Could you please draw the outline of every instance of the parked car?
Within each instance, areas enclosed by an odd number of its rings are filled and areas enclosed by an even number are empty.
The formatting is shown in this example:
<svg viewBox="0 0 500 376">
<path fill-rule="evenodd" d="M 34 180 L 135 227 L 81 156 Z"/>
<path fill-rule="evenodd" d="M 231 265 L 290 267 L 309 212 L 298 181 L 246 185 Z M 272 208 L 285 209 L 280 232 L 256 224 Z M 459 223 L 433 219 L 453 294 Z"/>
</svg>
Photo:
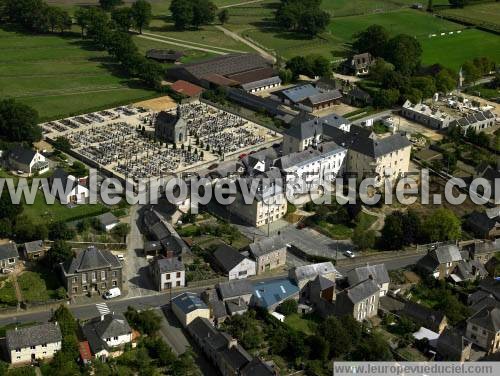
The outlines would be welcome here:
<svg viewBox="0 0 500 376">
<path fill-rule="evenodd" d="M 306 227 L 306 224 L 303 222 L 299 222 L 296 227 L 298 229 L 302 229 Z"/>
<path fill-rule="evenodd" d="M 121 296 L 121 290 L 117 287 L 115 287 L 110 289 L 102 296 L 106 299 L 110 299 Z"/>
<path fill-rule="evenodd" d="M 349 250 L 347 250 L 343 253 L 346 257 L 350 258 L 354 258 L 355 256 L 353 252 Z"/>
<path fill-rule="evenodd" d="M 117 257 L 119 261 L 123 262 L 125 260 L 125 256 L 122 254 L 117 254 Z"/>
</svg>

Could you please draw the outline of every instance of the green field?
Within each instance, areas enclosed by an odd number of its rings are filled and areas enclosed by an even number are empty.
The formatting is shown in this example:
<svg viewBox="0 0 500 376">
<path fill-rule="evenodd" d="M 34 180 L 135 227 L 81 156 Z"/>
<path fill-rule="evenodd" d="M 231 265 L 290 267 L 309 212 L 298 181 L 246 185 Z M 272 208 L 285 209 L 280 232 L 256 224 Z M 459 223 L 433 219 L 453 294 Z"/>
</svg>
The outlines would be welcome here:
<svg viewBox="0 0 500 376">
<path fill-rule="evenodd" d="M 475 25 L 482 26 L 496 30 L 500 30 L 500 3 L 496 2 L 489 3 L 486 3 L 469 6 L 463 8 L 447 9 L 439 12 L 439 14 L 455 18 Z"/>
<path fill-rule="evenodd" d="M 424 51 L 422 59 L 423 64 L 432 64 L 438 62 L 443 64 L 458 71 L 462 63 L 475 57 L 487 56 L 500 63 L 500 37 L 491 33 L 473 29 L 468 29 L 459 34 L 450 35 L 431 38 L 421 38 L 420 41 Z"/>
</svg>

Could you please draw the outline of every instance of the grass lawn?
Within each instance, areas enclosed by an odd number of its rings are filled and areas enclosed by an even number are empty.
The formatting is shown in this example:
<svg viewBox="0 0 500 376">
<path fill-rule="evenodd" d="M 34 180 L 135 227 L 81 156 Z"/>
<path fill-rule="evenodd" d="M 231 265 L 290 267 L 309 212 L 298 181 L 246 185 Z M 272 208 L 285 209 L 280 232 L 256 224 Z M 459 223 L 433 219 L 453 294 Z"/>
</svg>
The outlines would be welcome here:
<svg viewBox="0 0 500 376">
<path fill-rule="evenodd" d="M 13 285 L 11 281 L 8 277 L 1 277 L 0 280 L 0 307 L 5 306 L 16 306 L 17 304 L 17 300 L 15 292 Z"/>
<path fill-rule="evenodd" d="M 114 106 L 120 104 L 128 103 L 156 96 L 155 92 L 140 87 L 139 82 L 121 77 L 112 73 L 116 66 L 110 59 L 106 52 L 93 50 L 87 42 L 82 42 L 75 33 L 62 37 L 58 35 L 29 35 L 0 29 L 0 48 L 3 52 L 0 56 L 0 98 L 12 97 L 35 108 L 39 113 L 42 120 L 52 119 Z"/>
<path fill-rule="evenodd" d="M 39 191 L 36 196 L 34 204 L 30 205 L 24 204 L 23 214 L 30 218 L 35 224 L 40 223 L 48 224 L 52 222 L 67 222 L 85 217 L 96 216 L 110 210 L 102 204 L 91 205 L 93 204 L 77 205 L 72 208 L 63 205 L 56 199 L 52 205 L 50 205 L 45 202 L 45 198 L 43 192 Z"/>
<path fill-rule="evenodd" d="M 325 221 L 319 221 L 318 225 L 327 235 L 334 239 L 347 239 L 351 237 L 353 233 L 353 229 L 345 225 L 341 224 L 335 224 L 329 223 Z"/>
<path fill-rule="evenodd" d="M 481 97 L 487 99 L 491 99 L 500 97 L 500 90 L 498 89 L 493 89 L 489 88 L 484 85 L 479 85 L 466 89 L 466 92 L 469 93 L 476 95 L 479 93 Z"/>
<path fill-rule="evenodd" d="M 317 325 L 317 323 L 302 316 L 296 313 L 286 316 L 285 320 L 285 324 L 292 328 L 305 334 L 306 335 L 310 335 L 314 333 L 314 330 Z"/>
<path fill-rule="evenodd" d="M 29 302 L 41 302 L 58 298 L 56 291 L 60 286 L 60 284 L 56 274 L 47 270 L 41 268 L 36 271 L 26 271 L 19 275 L 17 279 L 24 301 Z"/>
<path fill-rule="evenodd" d="M 497 2 L 489 2 L 480 4 L 472 5 L 462 8 L 452 8 L 441 11 L 438 13 L 460 20 L 480 26 L 500 30 L 500 4 Z"/>
<path fill-rule="evenodd" d="M 423 49 L 422 63 L 429 64 L 439 62 L 458 71 L 462 63 L 475 57 L 487 56 L 500 63 L 500 37 L 494 34 L 474 29 L 468 29 L 459 34 L 449 35 L 443 37 L 425 38 L 420 39 Z"/>
</svg>

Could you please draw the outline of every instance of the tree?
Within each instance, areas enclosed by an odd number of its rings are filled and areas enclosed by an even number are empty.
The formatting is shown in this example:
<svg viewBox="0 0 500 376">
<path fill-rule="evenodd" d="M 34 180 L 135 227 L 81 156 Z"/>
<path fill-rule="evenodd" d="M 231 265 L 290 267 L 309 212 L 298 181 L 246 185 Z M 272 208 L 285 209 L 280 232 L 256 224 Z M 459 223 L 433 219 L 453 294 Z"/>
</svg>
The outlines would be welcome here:
<svg viewBox="0 0 500 376">
<path fill-rule="evenodd" d="M 15 224 L 12 230 L 18 242 L 25 242 L 43 239 L 47 239 L 48 235 L 48 231 L 47 227 L 43 224 L 36 224 L 27 216 L 22 215 L 17 217 Z"/>
<path fill-rule="evenodd" d="M 449 0 L 450 5 L 455 8 L 463 8 L 464 6 L 468 4 L 468 0 Z"/>
<path fill-rule="evenodd" d="M 124 4 L 122 0 L 99 0 L 99 3 L 102 9 L 109 11 L 116 7 L 116 6 Z"/>
<path fill-rule="evenodd" d="M 357 348 L 353 353 L 351 357 L 353 361 L 388 361 L 393 359 L 390 349 L 389 345 L 385 339 L 379 334 L 374 331 L 362 340 Z"/>
<path fill-rule="evenodd" d="M 385 57 L 389 62 L 393 64 L 396 70 L 406 75 L 412 75 L 420 64 L 420 61 L 422 53 L 422 48 L 417 39 L 411 36 L 403 34 L 400 34 L 388 40 L 385 52 Z"/>
<path fill-rule="evenodd" d="M 427 6 L 426 10 L 429 12 L 433 12 L 433 0 L 428 0 Z"/>
<path fill-rule="evenodd" d="M 399 90 L 395 89 L 383 89 L 376 92 L 373 99 L 374 105 L 378 108 L 390 108 L 396 104 L 399 100 L 400 95 Z"/>
<path fill-rule="evenodd" d="M 385 76 L 389 74 L 389 72 L 392 72 L 394 68 L 391 64 L 387 63 L 383 58 L 380 57 L 375 60 L 374 64 L 370 67 L 369 75 L 371 79 L 377 82 L 382 82 Z"/>
<path fill-rule="evenodd" d="M 441 92 L 442 93 L 449 93 L 454 89 L 456 88 L 457 84 L 457 80 L 448 69 L 443 69 L 439 71 L 435 77 L 437 91 Z"/>
<path fill-rule="evenodd" d="M 451 210 L 444 208 L 439 208 L 424 220 L 423 225 L 423 230 L 427 238 L 431 242 L 453 240 L 461 239 L 461 224 L 460 220 Z"/>
<path fill-rule="evenodd" d="M 65 222 L 53 222 L 49 227 L 49 238 L 52 240 L 68 240 L 72 239 L 76 235 L 74 230 L 71 228 L 69 228 Z"/>
<path fill-rule="evenodd" d="M 152 11 L 150 3 L 144 0 L 138 0 L 132 4 L 132 15 L 135 26 L 138 28 L 140 33 L 142 34 L 142 29 L 148 26 L 152 18 Z"/>
<path fill-rule="evenodd" d="M 194 13 L 193 8 L 193 4 L 191 0 L 185 1 L 187 0 L 172 0 L 170 7 L 170 10 L 172 17 L 176 29 L 182 30 L 186 28 L 190 25 L 193 19 L 193 15 Z"/>
<path fill-rule="evenodd" d="M 56 240 L 48 251 L 48 255 L 50 262 L 51 266 L 56 267 L 57 265 L 70 259 L 73 257 L 73 252 L 70 245 L 63 240 Z"/>
<path fill-rule="evenodd" d="M 293 31 L 305 34 L 312 37 L 324 31 L 328 25 L 330 20 L 330 14 L 321 9 L 321 0 L 282 0 L 275 14 L 275 18 L 276 22 L 281 28 L 289 31 Z"/>
<path fill-rule="evenodd" d="M 352 343 L 349 337 L 350 335 L 338 319 L 334 316 L 330 316 L 320 324 L 318 330 L 318 334 L 327 340 L 329 344 L 330 356 L 335 358 L 347 353 L 351 350 Z"/>
<path fill-rule="evenodd" d="M 150 309 L 139 312 L 134 308 L 129 306 L 124 314 L 131 326 L 138 331 L 143 334 L 152 335 L 156 333 L 161 327 L 161 323 L 160 318 L 155 311 Z"/>
<path fill-rule="evenodd" d="M 430 76 L 418 76 L 416 77 L 412 77 L 411 82 L 412 87 L 418 89 L 422 94 L 423 99 L 430 98 L 432 97 L 437 90 L 436 87 L 435 80 Z"/>
<path fill-rule="evenodd" d="M 381 233 L 381 238 L 384 244 L 384 248 L 390 250 L 399 250 L 403 248 L 404 242 L 404 234 L 405 230 L 403 227 L 403 216 L 401 212 L 396 211 L 385 217 L 385 223 Z"/>
<path fill-rule="evenodd" d="M 289 83 L 291 83 L 293 80 L 293 74 L 291 70 L 289 69 L 280 69 L 279 72 L 279 76 L 282 81 L 284 84 Z"/>
<path fill-rule="evenodd" d="M 213 22 L 215 18 L 215 13 L 217 8 L 212 1 L 208 0 L 193 0 L 193 17 L 191 23 L 197 28 L 202 25 L 208 24 Z"/>
<path fill-rule="evenodd" d="M 366 230 L 357 225 L 353 232 L 352 240 L 355 245 L 361 250 L 365 250 L 373 248 L 375 246 L 376 236 L 375 231 L 371 230 Z"/>
<path fill-rule="evenodd" d="M 39 119 L 37 111 L 26 105 L 15 101 L 14 99 L 5 99 L 0 101 L 0 138 L 5 141 L 12 142 L 26 142 L 30 144 L 40 140 L 42 136 L 41 128 L 38 125 Z"/>
<path fill-rule="evenodd" d="M 223 25 L 229 21 L 229 12 L 227 9 L 223 9 L 222 11 L 218 13 L 218 18 L 219 22 Z"/>
<path fill-rule="evenodd" d="M 330 14 L 320 9 L 312 8 L 313 9 L 308 9 L 301 14 L 299 21 L 300 26 L 297 30 L 311 37 L 313 37 L 325 31 L 330 21 Z"/>
<path fill-rule="evenodd" d="M 330 350 L 329 348 L 329 344 L 327 340 L 323 335 L 312 335 L 306 338 L 306 343 L 309 348 L 313 350 L 310 354 L 311 354 L 311 359 L 317 359 L 325 362 L 328 358 Z"/>
<path fill-rule="evenodd" d="M 90 20 L 90 13 L 88 9 L 82 7 L 78 7 L 75 12 L 74 15 L 77 25 L 79 25 L 81 29 L 81 35 L 83 39 L 85 31 L 86 30 L 89 24 Z"/>
<path fill-rule="evenodd" d="M 462 69 L 466 82 L 471 83 L 473 83 L 478 80 L 481 76 L 481 72 L 479 68 L 473 62 L 467 61 L 462 65 Z"/>
<path fill-rule="evenodd" d="M 403 217 L 403 221 L 402 226 L 404 230 L 403 238 L 403 242 L 405 245 L 418 244 L 422 239 L 422 223 L 420 215 L 414 210 L 409 209 L 407 213 Z"/>
<path fill-rule="evenodd" d="M 379 25 L 371 25 L 365 30 L 360 32 L 355 35 L 355 39 L 352 45 L 352 49 L 358 53 L 363 53 L 367 52 L 376 57 L 384 56 L 385 49 L 389 40 L 389 33 L 383 26 Z"/>
<path fill-rule="evenodd" d="M 329 77 L 331 73 L 331 65 L 329 60 L 325 57 L 321 55 L 309 55 L 305 58 L 310 67 L 310 69 L 314 76 Z"/>
<path fill-rule="evenodd" d="M 288 299 L 281 303 L 278 307 L 278 312 L 286 316 L 290 315 L 294 313 L 297 313 L 298 308 L 298 304 L 296 300 L 292 299 Z"/>
<path fill-rule="evenodd" d="M 117 225 L 111 230 L 113 234 L 114 235 L 121 239 L 125 239 L 128 234 L 130 231 L 130 225 L 126 223 L 120 223 Z"/>
<path fill-rule="evenodd" d="M 127 33 L 132 26 L 134 20 L 133 19 L 133 12 L 131 8 L 120 8 L 116 9 L 113 9 L 111 13 L 111 18 L 116 24 L 118 28 Z"/>
</svg>

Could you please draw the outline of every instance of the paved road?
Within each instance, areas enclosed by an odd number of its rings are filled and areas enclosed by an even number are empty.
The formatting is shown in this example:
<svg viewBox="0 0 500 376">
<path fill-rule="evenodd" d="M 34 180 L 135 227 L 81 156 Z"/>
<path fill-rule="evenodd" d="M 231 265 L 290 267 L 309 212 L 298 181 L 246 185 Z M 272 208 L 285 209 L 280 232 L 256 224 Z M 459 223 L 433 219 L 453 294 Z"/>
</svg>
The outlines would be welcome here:
<svg viewBox="0 0 500 376">
<path fill-rule="evenodd" d="M 246 1 L 238 3 L 230 4 L 218 7 L 220 9 L 234 7 L 251 4 L 258 3 L 263 1 L 265 0 L 249 0 L 251 1 Z"/>
<path fill-rule="evenodd" d="M 374 264 L 385 263 L 387 270 L 395 270 L 409 266 L 414 264 L 424 256 L 420 254 L 418 255 L 408 255 L 396 257 L 389 259 L 386 257 L 375 258 L 370 259 L 370 264 Z M 353 263 L 348 265 L 342 266 L 338 266 L 337 268 L 339 272 L 345 275 L 346 272 L 360 266 L 364 266 L 368 263 L 361 257 L 358 258 L 353 260 Z"/>
<path fill-rule="evenodd" d="M 227 35 L 234 39 L 247 45 L 256 51 L 263 57 L 267 60 L 271 61 L 272 63 L 276 63 L 276 58 L 272 55 L 262 48 L 253 43 L 246 39 L 222 26 L 218 25 L 217 24 L 216 28 L 222 31 Z"/>
</svg>

